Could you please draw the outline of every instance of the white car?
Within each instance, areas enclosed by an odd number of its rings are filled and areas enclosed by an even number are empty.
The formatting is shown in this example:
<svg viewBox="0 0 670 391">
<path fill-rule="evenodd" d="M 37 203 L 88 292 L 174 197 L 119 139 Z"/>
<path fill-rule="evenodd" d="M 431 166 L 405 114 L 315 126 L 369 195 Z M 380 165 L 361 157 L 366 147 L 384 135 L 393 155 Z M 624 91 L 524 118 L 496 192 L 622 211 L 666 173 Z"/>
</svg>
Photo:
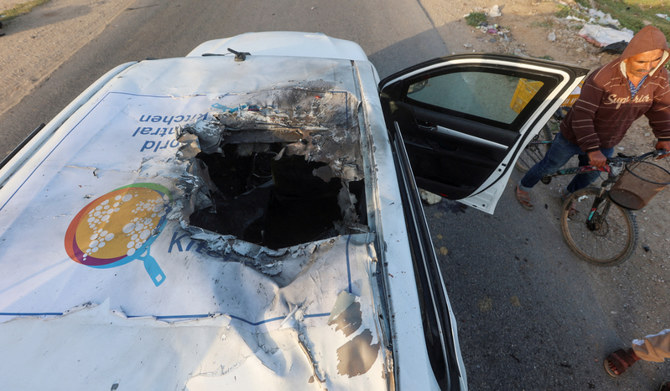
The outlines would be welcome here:
<svg viewBox="0 0 670 391">
<path fill-rule="evenodd" d="M 467 383 L 454 320 L 439 266 L 426 223 L 417 186 L 492 214 L 519 153 L 584 76 L 587 70 L 538 60 L 498 55 L 461 55 L 433 60 L 379 81 L 377 71 L 357 44 L 312 33 L 264 32 L 205 42 L 185 57 L 125 63 L 103 76 L 1 164 L 0 183 L 0 388 L 8 390 L 310 390 L 467 390 Z"/>
</svg>

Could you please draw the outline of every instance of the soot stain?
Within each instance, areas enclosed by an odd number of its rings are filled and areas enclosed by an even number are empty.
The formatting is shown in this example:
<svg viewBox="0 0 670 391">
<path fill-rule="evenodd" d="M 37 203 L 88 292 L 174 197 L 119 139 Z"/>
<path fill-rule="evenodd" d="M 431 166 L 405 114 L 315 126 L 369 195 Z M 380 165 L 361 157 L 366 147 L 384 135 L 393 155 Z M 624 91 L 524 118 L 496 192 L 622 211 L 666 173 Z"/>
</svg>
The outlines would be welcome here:
<svg viewBox="0 0 670 391">
<path fill-rule="evenodd" d="M 371 346 L 372 334 L 369 329 L 365 329 L 362 333 L 358 335 L 337 349 L 338 363 L 338 374 L 352 377 L 364 374 L 372 367 L 377 358 L 380 347 L 380 342 Z"/>
<path fill-rule="evenodd" d="M 340 313 L 337 317 L 330 321 L 329 321 L 328 325 L 336 325 L 336 331 L 341 330 L 347 337 L 353 333 L 361 326 L 362 322 L 362 314 L 359 302 L 353 302 L 349 307 Z"/>
</svg>

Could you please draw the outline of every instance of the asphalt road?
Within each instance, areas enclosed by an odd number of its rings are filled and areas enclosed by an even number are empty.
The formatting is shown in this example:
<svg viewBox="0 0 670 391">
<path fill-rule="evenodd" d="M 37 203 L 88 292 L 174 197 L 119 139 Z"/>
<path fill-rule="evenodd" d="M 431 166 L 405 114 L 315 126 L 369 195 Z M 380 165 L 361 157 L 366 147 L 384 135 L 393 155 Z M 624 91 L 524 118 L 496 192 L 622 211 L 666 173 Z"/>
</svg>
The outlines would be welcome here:
<svg viewBox="0 0 670 391">
<path fill-rule="evenodd" d="M 458 323 L 460 340 L 471 390 L 654 390 L 662 380 L 670 380 L 670 364 L 641 363 L 620 379 L 610 379 L 602 369 L 602 359 L 609 351 L 629 344 L 632 339 L 670 327 L 667 286 L 670 276 L 667 266 L 648 263 L 639 249 L 633 259 L 620 267 L 598 268 L 576 259 L 562 242 L 558 220 L 558 204 L 549 187 L 538 187 L 539 205 L 532 213 L 515 204 L 511 182 L 493 217 L 448 201 L 425 207 Z M 445 42 L 445 26 L 434 26 L 422 2 L 407 0 L 273 1 L 139 0 L 112 22 L 104 32 L 70 58 L 30 95 L 0 118 L 0 133 L 5 141 L 14 143 L 40 123 L 47 122 L 93 81 L 117 64 L 150 57 L 182 56 L 202 41 L 250 31 L 285 30 L 317 31 L 358 42 L 376 65 L 382 77 L 420 61 L 447 54 L 458 42 Z"/>
</svg>

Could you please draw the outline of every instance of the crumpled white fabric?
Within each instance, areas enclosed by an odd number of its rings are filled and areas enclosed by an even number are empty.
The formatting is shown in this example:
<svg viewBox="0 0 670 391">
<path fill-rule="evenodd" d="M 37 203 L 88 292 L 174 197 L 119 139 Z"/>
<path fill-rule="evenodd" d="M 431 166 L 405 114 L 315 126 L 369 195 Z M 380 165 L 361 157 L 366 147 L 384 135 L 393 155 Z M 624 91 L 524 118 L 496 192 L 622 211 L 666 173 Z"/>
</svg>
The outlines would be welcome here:
<svg viewBox="0 0 670 391">
<path fill-rule="evenodd" d="M 597 46 L 603 47 L 616 42 L 624 41 L 628 42 L 633 38 L 634 34 L 631 30 L 627 29 L 617 30 L 612 28 L 591 24 L 587 24 L 577 33 L 583 38 Z"/>
</svg>

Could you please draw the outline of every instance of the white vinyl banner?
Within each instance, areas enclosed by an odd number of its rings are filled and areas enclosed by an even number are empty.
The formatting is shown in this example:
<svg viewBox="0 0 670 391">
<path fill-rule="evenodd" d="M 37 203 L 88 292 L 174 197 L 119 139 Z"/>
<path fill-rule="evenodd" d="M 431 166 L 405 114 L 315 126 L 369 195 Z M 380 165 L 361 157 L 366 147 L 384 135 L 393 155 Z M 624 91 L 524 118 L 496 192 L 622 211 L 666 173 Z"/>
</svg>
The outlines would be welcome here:
<svg viewBox="0 0 670 391">
<path fill-rule="evenodd" d="M 33 157 L 0 189 L 0 345 L 4 346 L 0 367 L 0 389 L 32 389 L 46 385 L 50 389 L 141 389 L 209 389 L 213 387 L 316 389 L 356 383 L 357 390 L 385 387 L 383 354 L 371 288 L 374 253 L 371 234 L 360 234 L 336 237 L 276 251 L 271 273 L 255 266 L 248 247 L 241 241 L 227 251 L 212 251 L 204 240 L 196 240 L 172 217 L 184 195 L 177 185 L 184 170 L 177 156 L 180 144 L 175 135 L 179 127 L 210 118 L 214 113 L 242 107 L 238 95 L 143 93 L 121 89 L 103 91 L 69 118 Z M 334 315 L 351 310 L 344 325 Z M 339 296 L 347 303 L 334 312 Z"/>
</svg>

